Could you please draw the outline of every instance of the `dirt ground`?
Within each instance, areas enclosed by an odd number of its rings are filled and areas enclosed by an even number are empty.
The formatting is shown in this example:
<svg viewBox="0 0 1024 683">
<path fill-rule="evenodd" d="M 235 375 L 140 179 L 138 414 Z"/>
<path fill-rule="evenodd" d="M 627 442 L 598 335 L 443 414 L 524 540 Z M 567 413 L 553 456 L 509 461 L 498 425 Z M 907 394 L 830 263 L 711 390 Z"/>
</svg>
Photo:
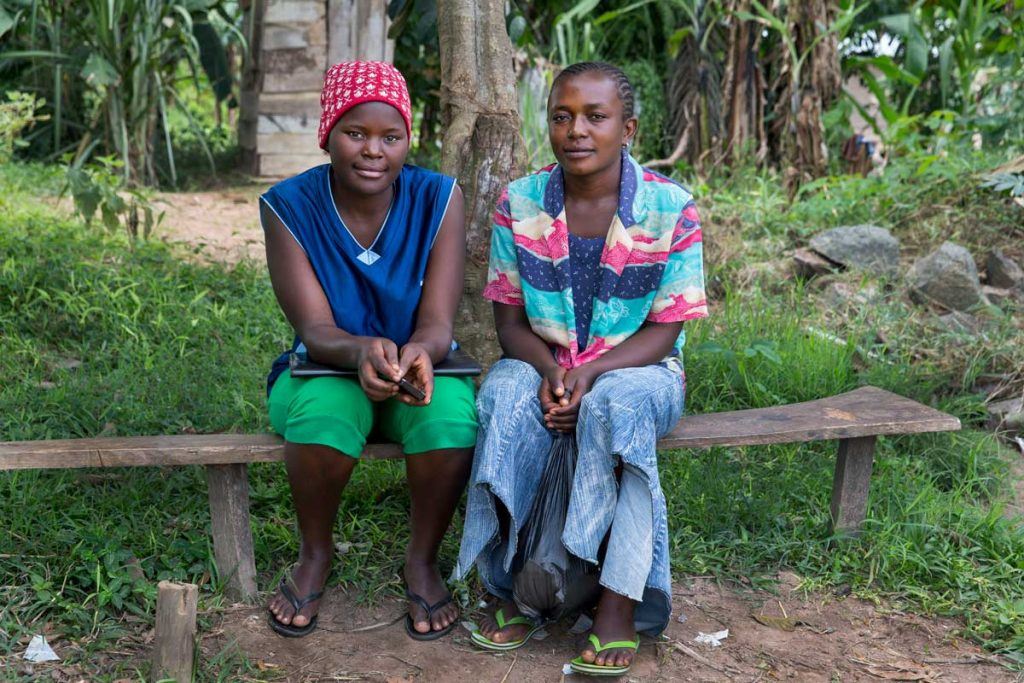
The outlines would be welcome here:
<svg viewBox="0 0 1024 683">
<path fill-rule="evenodd" d="M 267 189 L 267 185 L 254 184 L 204 192 L 176 193 L 158 193 L 154 201 L 155 209 L 164 212 L 164 217 L 154 235 L 159 239 L 186 243 L 207 257 L 234 263 L 246 256 L 261 261 L 265 259 L 263 235 L 260 225 L 257 200 L 260 194 Z"/>
<path fill-rule="evenodd" d="M 881 680 L 991 682 L 1020 680 L 997 659 L 955 635 L 958 625 L 950 619 L 930 619 L 885 609 L 856 598 L 801 591 L 797 575 L 782 573 L 776 594 L 720 587 L 704 578 L 674 585 L 672 621 L 663 640 L 644 639 L 632 671 L 623 681 L 876 681 Z M 514 653 L 492 654 L 473 648 L 464 626 L 435 643 L 416 642 L 406 636 L 402 619 L 404 603 L 396 599 L 374 607 L 358 606 L 354 597 L 337 588 L 329 590 L 320 611 L 320 627 L 306 639 L 284 639 L 268 629 L 264 608 L 240 607 L 230 610 L 202 640 L 203 656 L 211 656 L 235 642 L 256 667 L 290 681 L 584 681 L 582 677 L 563 675 L 562 668 L 577 651 L 583 639 L 569 632 L 569 624 L 550 625 L 545 635 Z M 698 633 L 715 633 L 726 629 L 730 632 L 718 647 L 693 642 Z"/>
</svg>

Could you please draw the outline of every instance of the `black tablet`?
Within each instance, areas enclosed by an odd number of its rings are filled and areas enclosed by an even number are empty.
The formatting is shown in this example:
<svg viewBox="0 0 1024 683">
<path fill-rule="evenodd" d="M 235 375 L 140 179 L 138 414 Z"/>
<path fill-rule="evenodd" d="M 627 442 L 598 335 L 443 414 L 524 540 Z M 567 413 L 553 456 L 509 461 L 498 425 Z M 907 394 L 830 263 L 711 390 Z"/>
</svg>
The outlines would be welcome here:
<svg viewBox="0 0 1024 683">
<path fill-rule="evenodd" d="M 450 352 L 448 356 L 440 363 L 434 366 L 434 376 L 479 376 L 482 372 L 482 368 L 474 359 L 461 349 L 457 349 Z M 292 353 L 289 362 L 292 377 L 349 376 L 357 376 L 357 370 L 337 368 L 317 363 L 309 360 L 303 355 Z"/>
</svg>

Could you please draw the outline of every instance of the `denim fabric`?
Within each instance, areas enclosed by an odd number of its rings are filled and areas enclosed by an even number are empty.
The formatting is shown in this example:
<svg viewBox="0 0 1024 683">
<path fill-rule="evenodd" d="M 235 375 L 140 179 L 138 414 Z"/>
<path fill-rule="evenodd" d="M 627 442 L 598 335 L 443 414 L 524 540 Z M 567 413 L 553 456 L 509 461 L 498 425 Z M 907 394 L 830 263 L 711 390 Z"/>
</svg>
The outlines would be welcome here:
<svg viewBox="0 0 1024 683">
<path fill-rule="evenodd" d="M 601 585 L 641 602 L 636 611 L 636 630 L 656 636 L 667 626 L 671 605 L 671 583 L 668 548 L 667 511 L 658 476 L 656 441 L 673 427 L 683 412 L 684 386 L 678 370 L 654 365 L 613 371 L 602 375 L 582 401 L 577 431 L 579 457 L 562 541 L 572 553 L 590 562 L 601 564 Z M 507 358 L 492 366 L 476 399 L 480 424 L 469 492 L 464 532 L 455 576 L 462 579 L 475 564 L 487 590 L 504 599 L 511 599 L 511 567 L 517 548 L 518 533 L 530 512 L 553 437 L 544 425 L 537 395 L 541 379 L 532 365 Z M 503 537 L 499 529 L 496 500 L 509 512 L 511 533 Z M 614 470 L 621 460 L 624 469 L 618 481 Z M 606 536 L 609 542 L 603 558 L 598 555 Z"/>
</svg>

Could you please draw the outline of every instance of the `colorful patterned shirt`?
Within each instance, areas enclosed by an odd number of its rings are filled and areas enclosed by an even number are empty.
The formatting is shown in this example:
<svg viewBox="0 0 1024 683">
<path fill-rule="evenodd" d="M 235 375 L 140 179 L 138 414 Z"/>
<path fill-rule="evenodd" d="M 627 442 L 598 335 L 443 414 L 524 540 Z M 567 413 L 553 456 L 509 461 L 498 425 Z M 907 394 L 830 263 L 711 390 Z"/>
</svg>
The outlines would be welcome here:
<svg viewBox="0 0 1024 683">
<path fill-rule="evenodd" d="M 684 321 L 707 316 L 703 270 L 701 226 L 692 194 L 673 180 L 642 167 L 624 150 L 617 211 L 608 230 L 599 266 L 600 274 L 588 339 L 582 345 L 577 338 L 562 169 L 556 164 L 511 182 L 500 198 L 494 217 L 488 278 L 483 297 L 499 303 L 524 306 L 533 331 L 550 345 L 559 364 L 567 368 L 580 366 L 604 354 L 636 333 L 645 322 L 663 323 Z M 685 332 L 680 334 L 670 359 L 680 355 L 685 339 Z"/>
</svg>

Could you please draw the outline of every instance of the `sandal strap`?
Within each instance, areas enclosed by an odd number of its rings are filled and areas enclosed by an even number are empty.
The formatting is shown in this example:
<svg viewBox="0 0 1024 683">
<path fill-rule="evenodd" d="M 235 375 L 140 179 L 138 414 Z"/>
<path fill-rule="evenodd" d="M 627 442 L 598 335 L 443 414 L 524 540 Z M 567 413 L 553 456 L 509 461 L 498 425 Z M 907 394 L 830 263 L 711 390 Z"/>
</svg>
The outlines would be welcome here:
<svg viewBox="0 0 1024 683">
<path fill-rule="evenodd" d="M 506 620 L 504 616 L 503 608 L 499 608 L 495 613 L 495 620 L 499 627 L 499 629 L 503 629 L 508 626 L 517 625 L 524 625 L 532 627 L 536 625 L 533 620 L 521 615 L 516 616 Z"/>
<path fill-rule="evenodd" d="M 289 584 L 289 580 L 282 576 L 279 587 L 282 594 L 294 609 L 296 614 L 303 608 L 309 604 L 322 597 L 324 590 L 312 592 L 300 599 L 296 595 L 292 590 Z"/>
<path fill-rule="evenodd" d="M 595 648 L 595 654 L 611 649 L 631 649 L 636 650 L 639 646 L 639 637 L 632 641 L 613 641 L 602 645 L 596 634 L 591 633 L 588 638 L 591 643 Z"/>
<path fill-rule="evenodd" d="M 453 601 L 453 597 L 450 593 L 440 600 L 432 605 L 428 603 L 423 597 L 413 592 L 407 588 L 406 593 L 407 598 L 420 606 L 426 613 L 426 619 L 429 621 L 437 610 L 445 606 Z"/>
</svg>

